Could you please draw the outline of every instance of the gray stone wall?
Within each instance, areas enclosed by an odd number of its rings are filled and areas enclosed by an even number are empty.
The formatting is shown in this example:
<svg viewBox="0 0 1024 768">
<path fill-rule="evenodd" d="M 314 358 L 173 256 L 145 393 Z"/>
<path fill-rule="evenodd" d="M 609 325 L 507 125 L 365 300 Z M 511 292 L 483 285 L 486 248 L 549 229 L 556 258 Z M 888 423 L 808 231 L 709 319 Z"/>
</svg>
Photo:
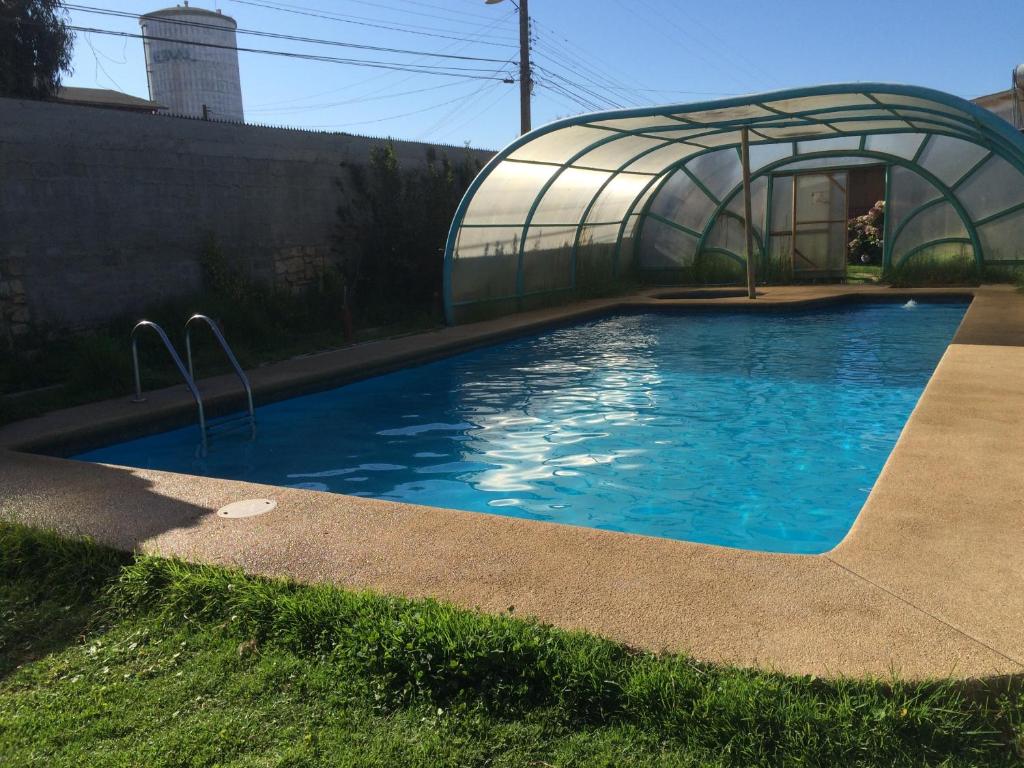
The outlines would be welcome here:
<svg viewBox="0 0 1024 768">
<path fill-rule="evenodd" d="M 337 208 L 345 191 L 338 186 L 342 162 L 364 163 L 382 139 L 147 115 L 71 105 L 0 98 L 0 341 L 36 330 L 84 330 L 166 299 L 198 291 L 201 281 L 199 259 L 203 245 L 212 235 L 226 257 L 252 279 L 263 280 L 295 294 L 317 280 L 330 260 Z M 395 141 L 395 149 L 404 168 L 423 163 L 429 144 Z M 454 160 L 467 151 L 460 147 L 437 147 Z M 473 150 L 473 155 L 485 163 L 492 153 Z"/>
</svg>

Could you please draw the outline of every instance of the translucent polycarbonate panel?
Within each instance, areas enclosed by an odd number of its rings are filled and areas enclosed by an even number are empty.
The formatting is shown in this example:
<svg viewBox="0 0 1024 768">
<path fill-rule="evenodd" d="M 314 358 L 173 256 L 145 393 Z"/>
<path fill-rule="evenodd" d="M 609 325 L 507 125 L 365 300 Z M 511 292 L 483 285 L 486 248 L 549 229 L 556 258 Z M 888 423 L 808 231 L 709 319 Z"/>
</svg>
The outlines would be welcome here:
<svg viewBox="0 0 1024 768">
<path fill-rule="evenodd" d="M 521 228 L 464 228 L 460 231 L 451 270 L 451 300 L 455 304 L 514 296 L 516 292 L 516 281 Z"/>
<path fill-rule="evenodd" d="M 523 292 L 528 294 L 559 290 L 570 288 L 572 284 L 572 253 L 577 227 L 553 226 L 546 227 L 531 227 L 527 235 L 523 257 Z"/>
<path fill-rule="evenodd" d="M 637 172 L 659 173 L 671 165 L 702 150 L 700 147 L 688 144 L 672 143 L 647 154 L 628 165 L 625 170 Z"/>
<path fill-rule="evenodd" d="M 614 280 L 615 275 L 632 268 L 631 262 L 631 251 L 623 258 L 622 249 L 617 247 L 619 225 L 586 226 L 581 234 L 580 243 L 576 256 L 576 285 L 584 292 L 609 285 Z"/>
<path fill-rule="evenodd" d="M 587 217 L 587 222 L 594 223 L 620 221 L 626 214 L 629 207 L 638 197 L 644 193 L 644 186 L 651 184 L 651 177 L 631 174 L 622 173 L 613 177 L 595 201 Z"/>
<path fill-rule="evenodd" d="M 910 130 L 914 127 L 908 122 L 894 119 L 888 120 L 856 120 L 846 119 L 828 123 L 837 130 L 852 135 L 858 135 L 866 133 L 874 133 L 882 131 L 905 130 Z"/>
<path fill-rule="evenodd" d="M 574 165 L 611 170 L 616 170 L 636 156 L 647 150 L 652 150 L 665 144 L 664 140 L 638 136 L 622 135 L 620 138 L 597 147 L 574 161 Z"/>
<path fill-rule="evenodd" d="M 650 212 L 664 217 L 699 232 L 713 212 L 717 203 L 706 195 L 703 191 L 682 169 L 673 174 L 657 194 L 650 207 Z"/>
<path fill-rule="evenodd" d="M 792 156 L 792 142 L 782 142 L 780 143 L 751 143 L 750 148 L 750 166 L 752 171 L 758 170 L 769 164 L 785 158 Z"/>
<path fill-rule="evenodd" d="M 751 185 L 751 216 L 754 229 L 761 235 L 765 216 L 765 206 L 767 202 L 767 176 L 762 176 L 752 180 Z M 735 193 L 725 209 L 742 221 L 744 217 L 744 200 L 741 186 Z"/>
<path fill-rule="evenodd" d="M 609 131 L 583 126 L 572 126 L 555 130 L 532 139 L 527 143 L 516 149 L 508 159 L 547 162 L 562 164 L 575 154 L 591 144 L 609 136 Z"/>
<path fill-rule="evenodd" d="M 1024 261 L 1024 238 L 1022 234 L 1024 230 L 1024 209 L 1000 217 L 977 228 L 984 262 L 1013 261 Z"/>
<path fill-rule="evenodd" d="M 925 203 L 942 197 L 942 193 L 926 180 L 915 172 L 901 166 L 892 166 L 889 171 L 890 177 L 890 193 L 886 208 L 886 212 L 889 222 L 890 231 L 901 222 L 903 218 Z"/>
<path fill-rule="evenodd" d="M 970 242 L 951 242 L 926 244 L 909 254 L 905 262 L 918 263 L 922 261 L 943 262 L 954 262 L 973 263 L 975 258 L 974 250 Z"/>
<path fill-rule="evenodd" d="M 825 222 L 846 218 L 846 175 L 843 171 L 830 174 L 809 174 L 796 177 L 797 191 L 795 196 L 796 202 L 796 220 L 798 224 L 804 222 Z"/>
<path fill-rule="evenodd" d="M 741 136 L 740 131 L 736 130 L 724 131 L 702 136 L 693 137 L 689 140 L 691 143 L 698 144 L 707 148 L 717 147 L 729 145 L 738 145 L 741 140 Z"/>
<path fill-rule="evenodd" d="M 596 225 L 585 225 L 582 229 L 580 235 L 580 243 L 581 247 L 585 245 L 594 244 L 616 244 L 621 224 L 598 224 Z M 629 217 L 634 221 L 639 217 L 635 216 Z"/>
<path fill-rule="evenodd" d="M 839 137 L 797 142 L 797 154 L 805 154 L 819 152 L 825 152 L 843 150 L 859 149 L 859 137 L 853 136 L 839 136 Z"/>
<path fill-rule="evenodd" d="M 928 143 L 919 159 L 921 165 L 948 185 L 952 185 L 981 160 L 988 153 L 987 149 L 976 144 L 956 138 L 938 135 L 933 135 L 928 139 Z"/>
<path fill-rule="evenodd" d="M 816 120 L 828 121 L 834 119 L 856 119 L 887 118 L 893 118 L 893 113 L 886 109 L 880 108 L 858 108 L 854 110 L 841 110 L 817 112 L 809 116 Z"/>
<path fill-rule="evenodd" d="M 918 246 L 928 241 L 953 237 L 967 237 L 968 233 L 964 223 L 950 203 L 942 202 L 921 211 L 908 220 L 901 229 L 892 245 L 891 259 L 894 264 L 898 264 L 906 254 Z"/>
<path fill-rule="evenodd" d="M 742 175 L 739 154 L 732 148 L 716 151 L 695 157 L 686 163 L 686 169 L 700 180 L 714 196 L 720 200 L 740 181 Z"/>
<path fill-rule="evenodd" d="M 822 136 L 827 135 L 834 136 L 838 133 L 826 125 L 822 124 L 799 124 L 799 125 L 772 127 L 757 127 L 758 133 L 762 134 L 771 139 L 798 139 L 806 137 Z"/>
<path fill-rule="evenodd" d="M 640 217 L 639 215 L 631 215 L 627 221 L 623 230 L 621 243 L 619 247 L 619 268 L 623 271 L 635 269 L 636 249 L 636 240 L 637 228 Z"/>
<path fill-rule="evenodd" d="M 865 149 L 888 154 L 907 159 L 912 159 L 916 154 L 922 142 L 926 138 L 925 134 L 917 133 L 898 133 L 894 134 L 884 134 L 867 136 Z"/>
<path fill-rule="evenodd" d="M 705 135 L 715 131 L 706 127 L 693 127 L 691 128 L 669 129 L 652 128 L 650 131 L 646 131 L 641 135 L 658 138 L 673 140 L 688 139 L 695 136 Z"/>
<path fill-rule="evenodd" d="M 792 227 L 793 176 L 775 176 L 772 181 L 773 187 L 772 191 L 770 228 L 772 232 L 790 232 Z"/>
<path fill-rule="evenodd" d="M 930 128 L 944 129 L 949 128 L 957 131 L 974 130 L 973 124 L 964 122 L 953 117 L 912 109 L 899 108 L 893 110 L 896 114 L 907 121 L 912 123 L 926 125 Z"/>
<path fill-rule="evenodd" d="M 873 93 L 874 98 L 885 105 L 903 106 L 933 110 L 961 117 L 970 120 L 971 118 L 963 111 L 936 101 L 901 94 Z"/>
<path fill-rule="evenodd" d="M 793 268 L 795 273 L 808 275 L 821 274 L 835 276 L 845 274 L 846 264 L 846 241 L 847 231 L 845 222 L 825 225 L 798 225 L 793 248 Z"/>
<path fill-rule="evenodd" d="M 705 241 L 704 249 L 716 249 L 728 251 L 741 258 L 745 258 L 745 228 L 742 218 L 729 213 L 718 216 Z M 757 247 L 755 242 L 755 252 Z"/>
<path fill-rule="evenodd" d="M 862 93 L 849 93 L 845 94 L 828 94 L 798 97 L 771 101 L 760 102 L 773 110 L 791 114 L 812 110 L 824 110 L 847 106 L 865 106 L 870 108 L 878 106 Z"/>
<path fill-rule="evenodd" d="M 768 246 L 769 256 L 775 263 L 790 265 L 792 260 L 792 235 L 787 233 L 772 235 Z"/>
<path fill-rule="evenodd" d="M 956 194 L 974 220 L 980 219 L 999 212 L 1024 201 L 1024 177 L 1008 162 L 994 155 L 957 187 Z"/>
<path fill-rule="evenodd" d="M 831 157 L 815 158 L 804 160 L 798 160 L 783 165 L 778 168 L 779 172 L 789 172 L 863 165 L 879 165 L 879 159 L 869 157 L 842 156 L 840 157 Z"/>
<path fill-rule="evenodd" d="M 770 117 L 774 113 L 756 104 L 744 104 L 734 106 L 690 112 L 678 113 L 679 117 L 699 123 L 714 123 Z"/>
<path fill-rule="evenodd" d="M 525 222 L 528 212 L 543 186 L 559 168 L 555 166 L 516 162 L 506 160 L 499 164 L 482 183 L 470 201 L 463 223 L 468 224 L 485 224 L 508 225 Z"/>
<path fill-rule="evenodd" d="M 644 223 L 639 246 L 638 259 L 638 268 L 647 270 L 672 269 L 692 266 L 696 254 L 698 239 L 655 219 L 647 218 Z"/>
<path fill-rule="evenodd" d="M 644 212 L 647 203 L 659 189 L 659 185 L 665 176 L 673 171 L 669 171 L 656 178 L 653 184 L 649 185 L 643 193 L 633 205 L 631 213 L 640 213 Z"/>
<path fill-rule="evenodd" d="M 682 127 L 678 121 L 666 116 L 653 115 L 641 117 L 629 117 L 595 121 L 588 124 L 624 131 L 638 131 L 656 127 L 669 126 Z"/>
<path fill-rule="evenodd" d="M 532 225 L 557 224 L 577 224 L 582 218 L 585 208 L 600 188 L 611 176 L 611 172 L 606 172 L 566 168 L 554 181 L 541 198 L 532 220 Z"/>
</svg>

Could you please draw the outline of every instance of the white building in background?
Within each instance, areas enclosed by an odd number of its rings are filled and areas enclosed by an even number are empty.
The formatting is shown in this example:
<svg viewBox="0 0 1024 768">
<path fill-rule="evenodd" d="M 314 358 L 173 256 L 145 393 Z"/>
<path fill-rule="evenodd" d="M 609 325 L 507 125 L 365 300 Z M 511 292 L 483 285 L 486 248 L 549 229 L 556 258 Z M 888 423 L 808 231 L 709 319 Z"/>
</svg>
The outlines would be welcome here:
<svg viewBox="0 0 1024 768">
<path fill-rule="evenodd" d="M 182 5 L 152 12 L 140 17 L 139 21 L 144 39 L 144 50 L 150 99 L 162 105 L 172 114 L 240 122 L 244 119 L 240 83 L 235 20 L 221 13 L 189 6 L 187 1 Z"/>
<path fill-rule="evenodd" d="M 1019 130 L 1024 130 L 1024 63 L 1013 69 L 1010 89 L 978 97 L 972 100 L 977 104 L 989 110 L 1011 123 Z"/>
</svg>

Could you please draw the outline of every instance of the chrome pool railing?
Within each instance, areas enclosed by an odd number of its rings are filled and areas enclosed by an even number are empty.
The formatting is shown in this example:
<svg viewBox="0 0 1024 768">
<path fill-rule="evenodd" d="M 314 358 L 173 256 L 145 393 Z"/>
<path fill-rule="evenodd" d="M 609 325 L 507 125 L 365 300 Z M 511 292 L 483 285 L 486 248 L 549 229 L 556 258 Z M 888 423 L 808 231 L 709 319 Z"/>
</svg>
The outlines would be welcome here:
<svg viewBox="0 0 1024 768">
<path fill-rule="evenodd" d="M 146 320 L 141 320 L 134 327 L 131 333 L 131 339 L 135 394 L 132 402 L 140 403 L 146 400 L 142 394 L 140 371 L 138 356 L 138 332 L 144 328 L 151 328 L 157 334 L 185 382 L 196 403 L 198 414 L 198 420 L 201 436 L 201 447 L 205 453 L 207 445 L 207 432 L 204 408 L 201 396 L 192 376 L 185 366 L 162 328 L 156 323 Z"/>
<path fill-rule="evenodd" d="M 205 315 L 197 313 L 191 316 L 185 324 L 185 338 L 186 356 L 189 376 L 195 379 L 191 339 L 191 331 L 193 322 L 201 322 L 206 324 L 210 329 L 243 386 L 247 400 L 247 413 L 252 437 L 255 437 L 255 418 L 253 396 L 249 379 L 240 365 L 230 346 L 214 320 Z"/>
</svg>

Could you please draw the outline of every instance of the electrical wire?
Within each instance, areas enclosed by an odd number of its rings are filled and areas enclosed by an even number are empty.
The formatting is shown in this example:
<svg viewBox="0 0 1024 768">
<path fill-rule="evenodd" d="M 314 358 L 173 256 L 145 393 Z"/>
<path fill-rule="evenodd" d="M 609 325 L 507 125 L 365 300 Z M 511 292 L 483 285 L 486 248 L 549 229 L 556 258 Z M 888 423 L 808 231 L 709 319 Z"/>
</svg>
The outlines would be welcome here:
<svg viewBox="0 0 1024 768">
<path fill-rule="evenodd" d="M 239 34 L 306 43 L 342 47 L 363 50 L 421 56 L 494 63 L 501 63 L 503 59 L 469 56 L 377 46 L 325 39 L 312 38 L 238 27 L 234 31 Z M 92 14 L 138 19 L 138 15 L 128 12 L 66 3 L 66 8 Z M 192 28 L 208 29 L 223 31 L 224 27 L 220 25 L 156 16 L 151 16 L 161 22 Z"/>
<path fill-rule="evenodd" d="M 409 25 L 383 24 L 360 20 L 367 17 L 353 17 L 336 14 L 325 13 L 299 6 L 290 6 L 279 3 L 260 2 L 259 0 L 232 0 L 232 2 L 283 12 L 363 26 L 431 37 L 455 40 L 464 40 L 465 38 L 445 33 L 437 28 Z M 509 42 L 480 40 L 481 44 L 501 47 L 518 48 L 516 44 Z"/>
<path fill-rule="evenodd" d="M 408 90 L 395 93 L 381 94 L 374 96 L 362 96 L 335 102 L 280 108 L 247 109 L 246 113 L 293 113 L 321 109 L 328 109 L 351 104 L 382 100 L 411 95 L 416 95 L 427 92 L 459 86 L 474 81 L 466 79 L 423 88 Z"/>
<path fill-rule="evenodd" d="M 374 124 L 402 118 L 423 113 L 444 107 L 458 102 L 462 102 L 477 95 L 479 89 L 468 94 L 464 94 L 451 100 L 431 105 L 423 108 L 385 117 L 339 124 L 321 125 L 307 126 L 313 128 L 322 128 L 345 127 Z M 496 83 L 485 83 L 483 88 L 496 86 Z"/>
<path fill-rule="evenodd" d="M 364 67 L 417 72 L 422 74 L 492 80 L 501 80 L 506 79 L 487 70 L 466 67 L 422 65 L 412 66 L 404 63 L 357 59 L 349 59 L 320 55 L 265 49 L 231 46 L 211 43 L 187 42 L 192 46 L 277 56 L 287 58 Z M 121 37 L 156 40 L 167 42 L 182 43 L 177 39 L 119 31 L 69 25 L 70 30 Z"/>
<path fill-rule="evenodd" d="M 381 79 L 389 75 L 385 72 L 336 88 L 325 91 L 273 102 L 268 102 L 256 105 L 258 107 L 273 107 L 288 104 L 337 93 L 343 90 L 349 90 Z M 447 43 L 440 48 L 439 53 L 453 48 L 456 52 L 464 50 L 475 42 L 475 38 L 471 37 L 466 40 Z M 501 16 L 479 29 L 481 34 L 500 24 L 516 14 L 511 10 L 508 14 Z M 416 79 L 418 75 L 413 73 L 392 83 L 393 87 Z M 409 63 L 414 65 L 420 62 L 418 58 Z"/>
</svg>

